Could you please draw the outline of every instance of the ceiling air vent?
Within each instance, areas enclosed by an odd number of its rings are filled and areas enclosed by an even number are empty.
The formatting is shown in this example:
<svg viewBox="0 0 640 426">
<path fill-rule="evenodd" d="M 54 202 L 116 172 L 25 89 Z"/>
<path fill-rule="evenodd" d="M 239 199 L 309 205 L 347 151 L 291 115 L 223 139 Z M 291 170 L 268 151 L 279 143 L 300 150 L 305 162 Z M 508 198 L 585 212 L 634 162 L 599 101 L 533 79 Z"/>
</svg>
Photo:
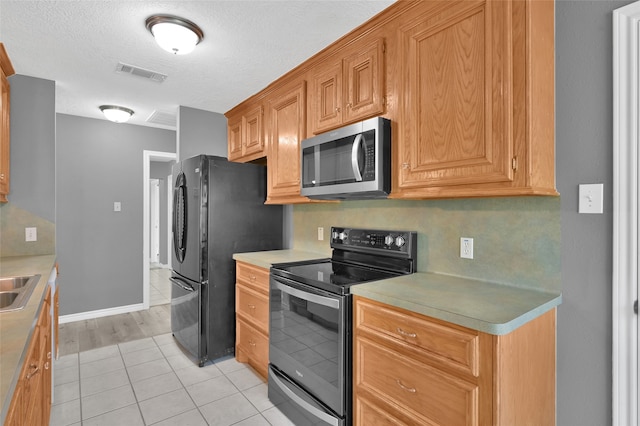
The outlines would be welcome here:
<svg viewBox="0 0 640 426">
<path fill-rule="evenodd" d="M 172 127 L 176 127 L 177 118 L 175 113 L 167 112 L 165 111 L 155 110 L 149 117 L 146 121 L 149 123 Z"/>
<path fill-rule="evenodd" d="M 116 72 L 129 74 L 151 80 L 160 83 L 164 82 L 167 77 L 167 75 L 161 73 L 130 65 L 122 63 L 118 63 L 116 68 Z"/>
</svg>

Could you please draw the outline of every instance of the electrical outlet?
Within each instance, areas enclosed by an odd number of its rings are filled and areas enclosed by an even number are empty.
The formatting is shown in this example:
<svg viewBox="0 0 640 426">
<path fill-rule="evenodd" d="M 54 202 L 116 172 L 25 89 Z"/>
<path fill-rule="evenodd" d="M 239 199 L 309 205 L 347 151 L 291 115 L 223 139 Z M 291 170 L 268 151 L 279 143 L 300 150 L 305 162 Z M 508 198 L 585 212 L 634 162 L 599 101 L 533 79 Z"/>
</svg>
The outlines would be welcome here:
<svg viewBox="0 0 640 426">
<path fill-rule="evenodd" d="M 318 227 L 317 230 L 317 237 L 319 241 L 323 241 L 324 239 L 324 228 L 322 227 Z"/>
<path fill-rule="evenodd" d="M 461 237 L 460 240 L 460 256 L 461 258 L 472 259 L 474 258 L 473 247 L 473 238 L 465 237 Z"/>
<path fill-rule="evenodd" d="M 28 242 L 32 242 L 37 241 L 37 228 L 35 227 L 27 227 L 29 228 L 25 228 L 25 241 Z"/>
<path fill-rule="evenodd" d="M 114 210 L 112 211 L 116 212 L 120 212 L 121 210 L 121 202 L 116 202 L 118 201 L 114 202 Z"/>
</svg>

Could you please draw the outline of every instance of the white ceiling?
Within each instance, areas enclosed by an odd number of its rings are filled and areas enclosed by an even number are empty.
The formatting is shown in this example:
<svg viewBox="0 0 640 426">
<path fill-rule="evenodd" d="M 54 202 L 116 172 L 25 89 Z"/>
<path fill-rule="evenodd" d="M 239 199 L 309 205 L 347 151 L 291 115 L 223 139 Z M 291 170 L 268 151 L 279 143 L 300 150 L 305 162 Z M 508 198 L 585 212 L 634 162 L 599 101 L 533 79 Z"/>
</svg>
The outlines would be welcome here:
<svg viewBox="0 0 640 426">
<path fill-rule="evenodd" d="M 98 107 L 103 104 L 114 104 L 132 108 L 136 112 L 129 123 L 171 128 L 145 121 L 156 111 L 176 115 L 178 105 L 224 113 L 391 4 L 392 0 L 317 0 L 155 1 L 96 0 L 92 1 L 48 1 L 0 0 L 0 40 L 4 43 L 17 74 L 56 81 L 56 112 L 103 119 Z M 175 56 L 161 49 L 145 27 L 146 18 L 154 14 L 172 14 L 191 20 L 204 30 L 204 39 L 191 54 Z M 166 74 L 168 79 L 161 83 L 114 71 L 119 62 Z"/>
</svg>

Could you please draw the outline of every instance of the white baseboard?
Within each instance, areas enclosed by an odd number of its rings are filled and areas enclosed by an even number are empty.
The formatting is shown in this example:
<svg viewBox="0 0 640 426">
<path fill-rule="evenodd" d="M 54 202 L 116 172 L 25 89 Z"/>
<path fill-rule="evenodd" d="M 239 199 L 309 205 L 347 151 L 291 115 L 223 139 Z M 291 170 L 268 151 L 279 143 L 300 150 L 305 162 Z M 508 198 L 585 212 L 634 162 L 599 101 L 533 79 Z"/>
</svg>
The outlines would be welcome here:
<svg viewBox="0 0 640 426">
<path fill-rule="evenodd" d="M 139 304 L 129 305 L 105 309 L 79 313 L 75 314 L 63 315 L 59 317 L 59 323 L 62 324 L 78 321 L 93 319 L 138 311 L 146 309 L 142 303 Z"/>
</svg>

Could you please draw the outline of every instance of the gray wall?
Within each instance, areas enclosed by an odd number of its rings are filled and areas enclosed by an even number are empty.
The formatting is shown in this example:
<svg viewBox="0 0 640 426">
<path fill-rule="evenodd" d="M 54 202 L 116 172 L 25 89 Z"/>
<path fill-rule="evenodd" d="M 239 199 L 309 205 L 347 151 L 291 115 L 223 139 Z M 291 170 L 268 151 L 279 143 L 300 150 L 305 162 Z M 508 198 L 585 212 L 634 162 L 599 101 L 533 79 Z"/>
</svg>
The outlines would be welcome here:
<svg viewBox="0 0 640 426">
<path fill-rule="evenodd" d="M 55 81 L 20 75 L 15 75 L 9 78 L 11 89 L 11 137 L 10 202 L 22 209 L 27 210 L 51 222 L 55 222 Z"/>
<path fill-rule="evenodd" d="M 181 106 L 178 113 L 178 159 L 183 160 L 200 154 L 215 155 L 227 158 L 227 121 L 223 114 L 211 112 L 193 108 Z"/>
<path fill-rule="evenodd" d="M 172 165 L 176 163 L 173 161 L 168 162 L 152 161 L 150 164 L 150 178 L 159 179 L 159 192 L 159 207 L 160 209 L 159 216 L 160 221 L 159 225 L 160 229 L 159 235 L 160 241 L 160 263 L 165 265 L 168 264 L 168 254 L 167 247 L 169 228 L 168 207 L 167 186 L 172 184 L 168 180 L 169 175 L 172 173 Z"/>
<path fill-rule="evenodd" d="M 175 132 L 171 131 L 127 124 L 117 124 L 102 120 L 57 114 L 57 215 L 57 237 L 56 251 L 61 268 L 60 315 L 66 315 L 142 303 L 143 289 L 142 285 L 143 209 L 143 150 L 175 152 Z M 122 203 L 122 212 L 113 212 L 114 200 Z"/>
<path fill-rule="evenodd" d="M 558 425 L 598 426 L 611 424 L 611 368 L 612 322 L 611 318 L 612 244 L 612 10 L 627 5 L 630 1 L 571 1 L 559 0 L 556 4 L 556 155 L 558 189 L 561 195 L 562 265 L 563 302 L 558 311 Z M 582 183 L 604 183 L 605 197 L 603 215 L 578 214 L 577 186 Z"/>
</svg>

